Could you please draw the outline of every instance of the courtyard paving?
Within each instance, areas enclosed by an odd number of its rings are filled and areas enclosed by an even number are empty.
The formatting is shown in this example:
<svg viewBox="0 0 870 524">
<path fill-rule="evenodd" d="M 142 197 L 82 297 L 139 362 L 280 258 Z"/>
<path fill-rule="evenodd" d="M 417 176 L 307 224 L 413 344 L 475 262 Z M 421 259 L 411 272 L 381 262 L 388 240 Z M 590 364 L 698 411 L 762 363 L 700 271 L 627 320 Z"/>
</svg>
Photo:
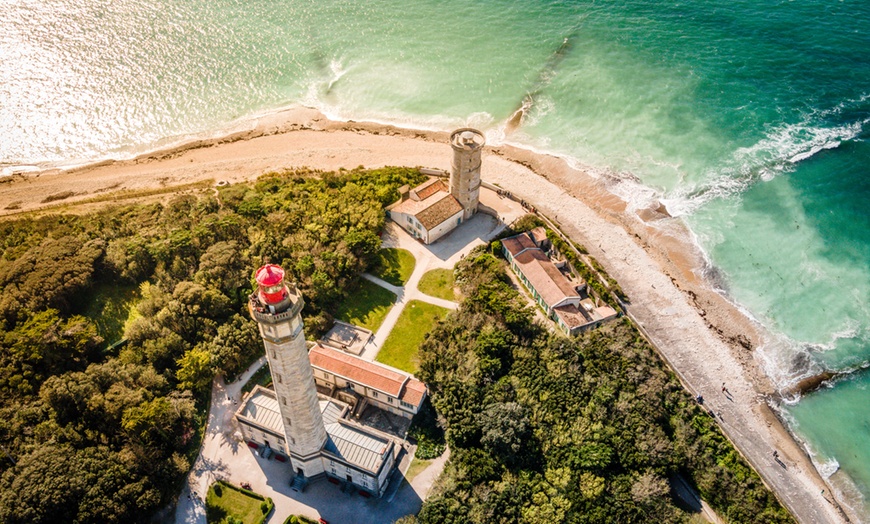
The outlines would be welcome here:
<svg viewBox="0 0 870 524">
<path fill-rule="evenodd" d="M 275 508 L 267 522 L 281 524 L 290 514 L 299 514 L 316 519 L 322 517 L 331 523 L 388 524 L 405 515 L 417 513 L 434 480 L 438 477 L 449 455 L 446 453 L 408 483 L 404 477 L 404 471 L 395 471 L 385 496 L 380 499 L 362 497 L 357 492 L 345 493 L 339 487 L 324 480 L 312 482 L 301 494 L 290 489 L 291 471 L 286 463 L 264 459 L 244 443 L 233 414 L 241 400 L 241 388 L 266 361 L 263 356 L 243 374 L 238 381 L 227 384 L 220 378 L 215 378 L 207 428 L 201 451 L 188 477 L 178 501 L 174 523 L 179 524 L 206 524 L 204 498 L 209 486 L 219 479 L 238 485 L 244 482 L 250 483 L 253 491 L 274 500 Z M 405 470 L 410 461 L 402 462 Z"/>
</svg>

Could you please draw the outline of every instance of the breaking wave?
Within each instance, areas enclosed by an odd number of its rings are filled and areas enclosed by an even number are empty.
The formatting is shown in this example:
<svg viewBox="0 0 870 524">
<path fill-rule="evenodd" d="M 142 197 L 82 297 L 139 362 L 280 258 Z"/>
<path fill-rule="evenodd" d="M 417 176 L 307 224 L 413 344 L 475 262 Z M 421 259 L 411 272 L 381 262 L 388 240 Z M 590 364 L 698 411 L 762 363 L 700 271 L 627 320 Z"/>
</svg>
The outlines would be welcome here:
<svg viewBox="0 0 870 524">
<path fill-rule="evenodd" d="M 710 201 L 728 198 L 742 193 L 760 181 L 769 181 L 779 175 L 792 171 L 797 164 L 810 158 L 822 151 L 838 148 L 842 143 L 861 137 L 870 122 L 867 110 L 859 107 L 870 99 L 870 95 L 865 95 L 857 99 L 844 102 L 831 109 L 813 111 L 800 122 L 782 125 L 773 129 L 761 140 L 751 146 L 737 149 L 728 164 L 709 176 L 708 181 L 681 187 L 661 199 L 672 216 L 689 215 Z M 859 117 L 855 117 L 844 123 L 835 123 L 849 117 L 853 113 L 864 113 Z"/>
</svg>

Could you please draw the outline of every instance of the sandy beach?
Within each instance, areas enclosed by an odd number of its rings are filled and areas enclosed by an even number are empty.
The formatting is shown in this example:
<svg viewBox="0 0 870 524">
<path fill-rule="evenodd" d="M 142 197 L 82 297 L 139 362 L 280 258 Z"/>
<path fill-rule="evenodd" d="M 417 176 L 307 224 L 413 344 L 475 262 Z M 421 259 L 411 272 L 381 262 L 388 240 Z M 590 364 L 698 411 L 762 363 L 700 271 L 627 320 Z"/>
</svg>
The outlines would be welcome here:
<svg viewBox="0 0 870 524">
<path fill-rule="evenodd" d="M 509 146 L 488 147 L 483 160 L 483 180 L 499 186 L 532 204 L 599 260 L 630 297 L 629 315 L 642 327 L 693 394 L 702 394 L 724 431 L 801 523 L 855 522 L 831 496 L 832 489 L 816 471 L 810 459 L 770 407 L 778 393 L 763 372 L 754 350 L 764 338 L 761 329 L 697 276 L 705 261 L 680 222 L 659 209 L 628 212 L 626 204 L 607 190 L 608 181 L 574 169 L 562 159 Z M 259 120 L 250 130 L 152 153 L 127 161 L 107 162 L 73 170 L 14 175 L 0 180 L 0 216 L 13 217 L 31 212 L 74 212 L 82 203 L 94 202 L 85 207 L 140 198 L 148 190 L 202 183 L 237 182 L 254 179 L 265 172 L 303 166 L 324 170 L 355 167 L 416 166 L 449 170 L 451 154 L 447 133 L 402 129 L 379 124 L 331 121 L 313 109 L 296 107 Z M 773 451 L 777 451 L 785 467 L 774 460 Z M 731 395 L 722 394 L 723 383 Z M 143 198 L 163 198 L 164 194 Z"/>
</svg>

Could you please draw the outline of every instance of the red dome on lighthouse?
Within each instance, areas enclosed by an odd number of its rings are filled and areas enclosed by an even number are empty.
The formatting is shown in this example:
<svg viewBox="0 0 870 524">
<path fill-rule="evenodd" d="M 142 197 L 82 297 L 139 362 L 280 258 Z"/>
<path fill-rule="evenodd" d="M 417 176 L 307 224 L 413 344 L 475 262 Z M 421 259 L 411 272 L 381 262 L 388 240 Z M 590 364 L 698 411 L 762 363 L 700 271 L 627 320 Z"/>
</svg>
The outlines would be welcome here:
<svg viewBox="0 0 870 524">
<path fill-rule="evenodd" d="M 289 292 L 284 284 L 285 271 L 280 266 L 272 264 L 267 264 L 258 269 L 255 277 L 258 284 L 259 297 L 267 304 L 275 305 L 281 302 L 287 298 Z"/>
</svg>

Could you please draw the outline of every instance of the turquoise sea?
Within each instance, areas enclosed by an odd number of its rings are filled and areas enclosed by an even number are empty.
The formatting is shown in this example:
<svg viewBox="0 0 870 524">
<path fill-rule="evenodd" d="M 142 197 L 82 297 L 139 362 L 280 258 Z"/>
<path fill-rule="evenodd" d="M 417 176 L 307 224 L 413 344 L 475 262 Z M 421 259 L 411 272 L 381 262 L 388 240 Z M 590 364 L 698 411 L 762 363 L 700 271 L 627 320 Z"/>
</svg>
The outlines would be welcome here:
<svg viewBox="0 0 870 524">
<path fill-rule="evenodd" d="M 851 372 L 827 387 L 786 404 L 783 410 L 821 468 L 865 515 L 870 496 L 870 186 L 870 2 L 849 0 L 615 1 L 404 0 L 303 2 L 291 0 L 0 0 L 0 168 L 5 175 L 26 169 L 130 156 L 197 135 L 227 132 L 244 119 L 296 103 L 316 107 L 334 118 L 381 121 L 419 128 L 446 129 L 468 124 L 486 130 L 490 144 L 503 141 L 563 155 L 619 182 L 613 189 L 639 208 L 658 198 L 687 223 L 709 259 L 707 278 L 773 333 L 760 352 L 768 372 L 782 386 L 824 368 Z M 525 100 L 531 102 L 525 122 L 516 132 L 505 137 L 503 124 Z"/>
</svg>

